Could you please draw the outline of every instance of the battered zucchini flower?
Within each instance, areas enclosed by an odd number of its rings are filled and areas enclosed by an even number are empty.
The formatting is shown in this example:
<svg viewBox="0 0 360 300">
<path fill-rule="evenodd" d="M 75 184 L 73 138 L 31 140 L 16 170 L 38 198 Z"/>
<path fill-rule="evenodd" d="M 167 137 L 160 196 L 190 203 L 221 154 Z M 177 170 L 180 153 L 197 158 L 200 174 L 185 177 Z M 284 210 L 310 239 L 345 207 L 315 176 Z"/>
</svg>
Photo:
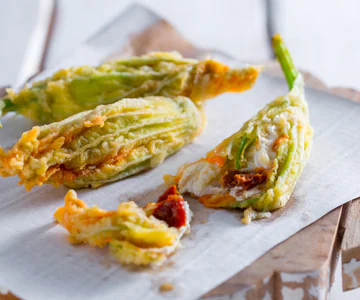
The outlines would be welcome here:
<svg viewBox="0 0 360 300">
<path fill-rule="evenodd" d="M 289 54 L 280 36 L 276 35 L 273 39 L 274 50 L 289 83 L 290 91 L 287 95 L 278 97 L 268 104 L 253 117 L 244 124 L 240 130 L 220 143 L 203 158 L 196 162 L 182 166 L 175 177 L 168 177 L 164 179 L 176 182 L 181 193 L 187 192 L 196 197 L 207 207 L 241 208 L 249 208 L 242 222 L 247 223 L 255 218 L 267 217 L 269 215 L 255 212 L 268 212 L 284 206 L 287 202 L 304 167 L 310 153 L 313 131 L 309 124 L 308 107 L 304 97 L 303 78 L 296 70 Z"/>
<path fill-rule="evenodd" d="M 106 183 L 115 181 L 154 167 L 161 163 L 165 158 L 179 150 L 183 146 L 192 141 L 202 128 L 203 122 L 202 112 L 189 98 L 183 97 L 168 98 L 162 97 L 145 97 L 147 98 L 124 99 L 112 104 L 99 106 L 91 111 L 82 112 L 60 122 L 42 126 L 35 126 L 29 131 L 24 133 L 18 142 L 7 152 L 0 148 L 0 175 L 4 177 L 19 175 L 20 184 L 24 184 L 26 189 L 30 190 L 33 186 L 45 183 L 50 183 L 56 186 L 63 184 L 73 188 L 88 187 L 98 187 Z"/>
<path fill-rule="evenodd" d="M 139 57 L 133 57 L 106 63 L 96 67 L 85 66 L 59 70 L 51 77 L 41 81 L 35 82 L 16 93 L 12 89 L 7 89 L 8 95 L 0 100 L 0 116 L 9 112 L 16 112 L 38 122 L 45 123 L 57 122 L 77 113 L 92 109 L 102 104 L 110 104 L 124 98 L 133 98 L 151 96 L 163 96 L 167 97 L 186 96 L 199 105 L 205 100 L 225 92 L 239 92 L 249 89 L 254 84 L 260 69 L 256 67 L 250 67 L 242 69 L 232 69 L 221 63 L 210 59 L 202 61 L 186 59 L 176 52 L 158 52 Z"/>
<path fill-rule="evenodd" d="M 120 262 L 124 264 L 144 265 L 158 265 L 164 262 L 168 256 L 172 254 L 179 246 L 181 237 L 190 230 L 190 223 L 192 214 L 187 203 L 173 185 L 159 199 L 157 203 L 149 203 L 146 207 L 142 208 L 138 207 L 134 202 L 124 202 L 119 205 L 117 211 L 106 211 L 96 206 L 88 207 L 85 202 L 77 198 L 77 194 L 72 189 L 68 192 L 65 198 L 65 205 L 57 209 L 54 215 L 55 219 L 70 233 L 69 239 L 71 243 L 87 243 L 91 245 L 100 247 L 109 246 L 110 250 Z"/>
</svg>

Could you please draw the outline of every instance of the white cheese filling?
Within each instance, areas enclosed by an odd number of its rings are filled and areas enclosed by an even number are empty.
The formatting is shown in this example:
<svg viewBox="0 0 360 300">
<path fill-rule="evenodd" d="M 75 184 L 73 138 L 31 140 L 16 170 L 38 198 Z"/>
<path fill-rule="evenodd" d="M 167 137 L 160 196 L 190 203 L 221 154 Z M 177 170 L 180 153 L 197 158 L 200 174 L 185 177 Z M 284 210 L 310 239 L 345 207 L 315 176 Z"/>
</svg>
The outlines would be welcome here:
<svg viewBox="0 0 360 300">
<path fill-rule="evenodd" d="M 221 173 L 221 168 L 204 160 L 200 160 L 200 161 L 186 168 L 183 173 L 179 181 L 178 185 L 180 193 L 189 193 L 193 194 L 198 197 L 208 194 L 213 194 L 224 193 L 224 192 L 220 185 L 216 186 L 215 181 L 220 179 Z"/>
</svg>

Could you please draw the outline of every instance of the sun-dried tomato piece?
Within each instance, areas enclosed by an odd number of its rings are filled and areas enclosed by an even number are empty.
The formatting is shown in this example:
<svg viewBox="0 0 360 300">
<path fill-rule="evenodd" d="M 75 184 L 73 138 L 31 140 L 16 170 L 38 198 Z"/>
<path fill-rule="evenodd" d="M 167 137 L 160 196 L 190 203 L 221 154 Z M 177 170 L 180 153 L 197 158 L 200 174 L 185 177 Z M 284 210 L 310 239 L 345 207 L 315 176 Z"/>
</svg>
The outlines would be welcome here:
<svg viewBox="0 0 360 300">
<path fill-rule="evenodd" d="M 179 228 L 186 225 L 186 220 L 187 216 L 186 215 L 185 202 L 183 198 L 177 190 L 175 186 L 171 186 L 161 197 L 160 195 L 158 202 L 154 211 L 153 216 L 157 218 L 166 222 L 170 227 L 174 227 Z"/>
<path fill-rule="evenodd" d="M 262 183 L 266 181 L 267 177 L 267 176 L 266 172 L 262 171 L 254 172 L 241 172 L 237 170 L 225 173 L 221 179 L 221 183 L 224 188 L 230 187 L 241 186 L 245 190 L 251 189 L 257 185 Z"/>
<path fill-rule="evenodd" d="M 177 189 L 176 185 L 173 185 L 171 186 L 159 197 L 157 203 L 158 201 L 158 203 L 163 201 L 167 199 L 169 195 L 180 195 L 180 194 L 177 190 Z"/>
</svg>

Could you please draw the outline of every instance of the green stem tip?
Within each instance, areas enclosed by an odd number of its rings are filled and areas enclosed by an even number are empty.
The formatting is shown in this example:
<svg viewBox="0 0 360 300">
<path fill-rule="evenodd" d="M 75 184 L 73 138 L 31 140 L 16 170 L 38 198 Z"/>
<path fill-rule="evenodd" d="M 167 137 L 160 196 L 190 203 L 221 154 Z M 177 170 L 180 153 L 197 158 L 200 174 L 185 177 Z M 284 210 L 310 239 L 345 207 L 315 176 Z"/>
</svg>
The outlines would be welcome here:
<svg viewBox="0 0 360 300">
<path fill-rule="evenodd" d="M 288 50 L 285 44 L 280 35 L 281 34 L 277 34 L 273 36 L 272 41 L 272 47 L 275 54 L 280 64 L 288 84 L 290 91 L 293 87 L 293 85 L 295 80 L 298 75 L 298 72 L 295 66 Z"/>
</svg>

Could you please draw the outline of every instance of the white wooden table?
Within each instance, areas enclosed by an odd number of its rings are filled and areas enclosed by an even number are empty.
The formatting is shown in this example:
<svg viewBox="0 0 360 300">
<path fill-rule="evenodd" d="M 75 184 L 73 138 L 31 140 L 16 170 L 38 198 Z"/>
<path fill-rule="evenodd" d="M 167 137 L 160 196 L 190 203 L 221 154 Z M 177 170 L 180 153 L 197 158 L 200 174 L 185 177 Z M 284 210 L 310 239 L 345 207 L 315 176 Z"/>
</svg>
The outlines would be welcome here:
<svg viewBox="0 0 360 300">
<path fill-rule="evenodd" d="M 194 44 L 206 48 L 215 48 L 228 53 L 244 62 L 263 62 L 272 58 L 268 40 L 269 21 L 273 30 L 281 33 L 290 49 L 296 63 L 301 68 L 311 72 L 331 86 L 351 87 L 360 90 L 360 82 L 358 74 L 360 67 L 360 37 L 357 33 L 360 23 L 358 15 L 360 4 L 359 0 L 345 0 L 341 1 L 321 0 L 314 1 L 310 0 L 295 1 L 287 0 L 142 0 L 137 0 L 163 16 Z M 54 34 L 52 38 L 45 66 L 53 65 L 112 18 L 136 1 L 132 0 L 59 0 Z M 23 74 L 22 66 L 29 61 L 29 49 L 34 30 L 41 20 L 41 2 L 49 0 L 0 0 L 0 86 L 15 84 Z M 360 299 L 360 289 L 344 293 L 341 289 L 341 273 L 338 267 L 335 280 L 329 299 Z M 271 15 L 266 8 L 271 3 Z"/>
</svg>

